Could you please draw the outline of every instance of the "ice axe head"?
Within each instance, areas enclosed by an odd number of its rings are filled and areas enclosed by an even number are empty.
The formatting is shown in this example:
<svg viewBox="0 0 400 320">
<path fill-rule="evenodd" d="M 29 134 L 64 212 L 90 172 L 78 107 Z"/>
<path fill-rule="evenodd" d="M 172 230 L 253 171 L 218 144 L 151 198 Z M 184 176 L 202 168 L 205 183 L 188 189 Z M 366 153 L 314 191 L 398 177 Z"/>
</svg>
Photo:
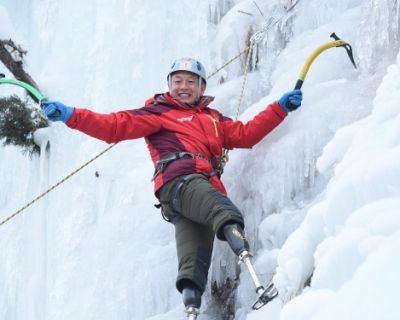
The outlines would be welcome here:
<svg viewBox="0 0 400 320">
<path fill-rule="evenodd" d="M 346 43 L 343 44 L 339 46 L 346 48 L 345 49 L 351 62 L 356 69 L 357 67 L 354 60 L 352 48 L 350 44 Z M 335 40 L 342 40 L 334 33 L 333 33 L 329 36 Z"/>
</svg>

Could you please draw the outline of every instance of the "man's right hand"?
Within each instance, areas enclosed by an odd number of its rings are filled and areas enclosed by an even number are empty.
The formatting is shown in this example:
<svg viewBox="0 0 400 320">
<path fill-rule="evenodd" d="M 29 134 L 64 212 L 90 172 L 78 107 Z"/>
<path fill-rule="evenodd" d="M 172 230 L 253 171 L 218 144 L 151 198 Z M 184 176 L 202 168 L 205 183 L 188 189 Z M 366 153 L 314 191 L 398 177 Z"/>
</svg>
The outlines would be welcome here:
<svg viewBox="0 0 400 320">
<path fill-rule="evenodd" d="M 41 101 L 41 106 L 42 110 L 46 116 L 50 121 L 61 121 L 65 123 L 68 121 L 72 114 L 75 108 L 67 106 L 60 102 L 56 101 L 46 100 Z"/>
</svg>

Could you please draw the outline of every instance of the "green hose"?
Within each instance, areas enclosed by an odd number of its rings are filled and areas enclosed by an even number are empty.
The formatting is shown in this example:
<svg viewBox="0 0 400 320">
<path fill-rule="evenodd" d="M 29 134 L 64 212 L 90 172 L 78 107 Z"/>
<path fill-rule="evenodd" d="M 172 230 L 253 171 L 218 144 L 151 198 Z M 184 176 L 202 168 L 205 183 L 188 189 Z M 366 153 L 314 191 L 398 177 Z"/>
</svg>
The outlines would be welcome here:
<svg viewBox="0 0 400 320">
<path fill-rule="evenodd" d="M 11 79 L 4 78 L 0 78 L 0 85 L 2 84 L 6 84 L 15 85 L 23 88 L 29 92 L 32 96 L 36 98 L 38 103 L 40 104 L 40 103 L 44 98 L 44 96 L 34 87 L 22 81 Z"/>
</svg>

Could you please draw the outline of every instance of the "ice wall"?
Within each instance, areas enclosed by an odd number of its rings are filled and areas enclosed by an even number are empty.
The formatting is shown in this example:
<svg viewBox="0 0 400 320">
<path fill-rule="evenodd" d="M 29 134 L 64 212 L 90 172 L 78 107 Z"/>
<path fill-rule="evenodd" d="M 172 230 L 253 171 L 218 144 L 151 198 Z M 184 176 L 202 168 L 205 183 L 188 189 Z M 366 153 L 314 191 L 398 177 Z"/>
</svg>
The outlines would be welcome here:
<svg viewBox="0 0 400 320">
<path fill-rule="evenodd" d="M 20 1 L 3 1 L 0 6 L 0 15 L 5 26 L 0 32 L 2 38 L 7 32 L 28 49 L 27 66 L 47 96 L 72 104 L 106 112 L 139 106 L 153 93 L 166 90 L 165 75 L 171 62 L 179 56 L 196 56 L 212 71 L 245 47 L 251 34 L 271 22 L 271 16 L 275 22 L 255 49 L 239 119 L 246 121 L 293 86 L 304 61 L 315 48 L 330 40 L 329 35 L 334 32 L 353 45 L 358 69 L 354 70 L 342 48 L 332 49 L 324 53 L 314 62 L 303 87 L 304 99 L 302 108 L 289 116 L 282 125 L 253 149 L 233 151 L 223 179 L 232 198 L 245 214 L 249 239 L 256 255 L 255 263 L 263 281 L 269 281 L 278 265 L 282 289 L 289 296 L 297 293 L 315 266 L 314 255 L 320 242 L 329 234 L 319 215 L 313 216 L 325 197 L 330 197 L 327 188 L 335 177 L 335 169 L 328 166 L 322 175 L 316 164 L 324 148 L 340 128 L 346 127 L 376 111 L 383 102 L 385 94 L 380 94 L 377 102 L 373 103 L 388 65 L 394 62 L 399 46 L 399 1 L 374 1 L 346 0 L 336 1 L 301 1 L 288 13 L 293 1 L 225 1 L 73 1 L 34 0 L 22 5 Z M 0 239 L 0 317 L 7 319 L 175 319 L 181 315 L 180 298 L 174 288 L 176 268 L 173 228 L 161 220 L 159 213 L 152 205 L 155 201 L 150 180 L 152 170 L 144 144 L 141 140 L 122 143 L 2 229 Z M 13 148 L 0 147 L 0 218 L 4 217 L 107 146 L 56 124 L 43 133 L 42 141 L 50 140 L 51 151 L 32 161 Z M 233 117 L 243 74 L 244 56 L 209 81 L 209 93 L 217 95 L 215 107 Z M 209 282 L 224 283 L 227 277 L 237 277 L 236 261 L 225 244 L 217 243 Z M 235 306 L 237 319 L 246 319 L 254 294 L 250 278 L 243 272 Z M 313 227 L 312 242 L 299 242 L 293 247 L 286 239 L 302 222 L 305 216 Z M 209 290 L 204 297 L 204 319 L 216 317 Z M 270 319 L 279 318 L 281 306 L 275 305 L 265 311 Z"/>
<path fill-rule="evenodd" d="M 1 270 L 0 317 L 6 319 L 142 319 L 165 312 L 181 302 L 174 287 L 176 264 L 173 228 L 162 220 L 158 211 L 152 206 L 155 202 L 151 185 L 152 166 L 143 141 L 133 141 L 121 144 L 16 219 L 3 230 L 1 240 Z M 142 106 L 145 100 L 155 93 L 166 90 L 166 73 L 173 60 L 182 56 L 194 56 L 208 64 L 210 57 L 208 45 L 210 3 L 202 1 L 97 1 L 93 2 L 69 1 L 32 1 L 23 6 L 17 1 L 6 1 L 2 9 L 13 23 L 19 41 L 28 50 L 27 67 L 48 97 L 102 112 Z M 63 125 L 54 124 L 41 139 L 50 139 L 50 153 L 32 161 L 22 156 L 13 148 L 1 148 L 1 218 L 5 216 L 60 179 L 106 147 L 104 143 L 98 142 L 66 129 Z"/>
</svg>

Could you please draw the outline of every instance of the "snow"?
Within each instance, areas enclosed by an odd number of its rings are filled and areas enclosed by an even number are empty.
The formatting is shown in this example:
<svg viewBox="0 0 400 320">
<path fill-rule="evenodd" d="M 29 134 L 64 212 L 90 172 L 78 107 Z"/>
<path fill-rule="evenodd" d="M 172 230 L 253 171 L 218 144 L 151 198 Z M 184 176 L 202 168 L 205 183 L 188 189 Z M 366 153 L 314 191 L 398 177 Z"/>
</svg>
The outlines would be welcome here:
<svg viewBox="0 0 400 320">
<path fill-rule="evenodd" d="M 2 39 L 6 39 L 14 35 L 14 33 L 11 21 L 9 19 L 7 12 L 3 6 L 0 6 L 0 18 L 2 22 L 2 27 L 0 35 L 1 40 Z"/>
<path fill-rule="evenodd" d="M 256 297 L 249 273 L 241 266 L 240 281 L 235 302 L 235 320 L 399 319 L 400 312 L 396 305 L 400 259 L 396 255 L 400 245 L 400 115 L 398 105 L 400 98 L 400 2 L 391 0 L 358 0 L 300 1 L 288 15 L 286 11 L 295 1 L 257 1 L 259 10 L 251 0 L 165 1 L 99 1 L 91 2 L 35 0 L 22 9 L 16 1 L 6 0 L 0 6 L 0 39 L 12 38 L 28 50 L 27 68 L 47 97 L 104 113 L 139 106 L 152 94 L 166 90 L 166 73 L 172 61 L 180 56 L 192 56 L 201 59 L 209 73 L 245 47 L 249 34 L 264 27 L 270 16 L 281 21 L 272 26 L 255 49 L 239 118 L 246 122 L 286 91 L 292 89 L 305 60 L 318 46 L 332 40 L 328 37 L 333 31 L 352 45 L 358 69 L 353 68 L 343 48 L 325 50 L 314 62 L 303 85 L 304 101 L 302 107 L 288 116 L 284 123 L 252 149 L 232 151 L 223 178 L 231 197 L 245 215 L 247 234 L 255 256 L 254 264 L 263 284 L 273 279 L 281 296 L 257 312 L 250 309 Z M 28 209 L 0 228 L 0 318 L 13 320 L 72 319 L 97 319 L 162 320 L 184 318 L 181 299 L 174 286 L 177 267 L 173 227 L 164 221 L 153 205 L 156 201 L 152 193 L 152 166 L 143 140 L 120 143 Z M 14 147 L 0 147 L 0 220 L 4 219 L 42 192 L 107 147 L 103 142 L 95 141 L 58 123 L 36 133 L 35 138 L 42 147 L 42 156 L 31 159 Z M 233 117 L 243 77 L 243 56 L 208 82 L 208 93 L 218 96 L 213 106 Z M 217 241 L 207 290 L 203 298 L 201 320 L 223 319 L 210 292 L 211 282 L 224 283 L 225 279 L 238 277 L 236 260 L 226 244 Z M 16 90 L 1 85 L 0 94 L 5 95 Z"/>
</svg>

